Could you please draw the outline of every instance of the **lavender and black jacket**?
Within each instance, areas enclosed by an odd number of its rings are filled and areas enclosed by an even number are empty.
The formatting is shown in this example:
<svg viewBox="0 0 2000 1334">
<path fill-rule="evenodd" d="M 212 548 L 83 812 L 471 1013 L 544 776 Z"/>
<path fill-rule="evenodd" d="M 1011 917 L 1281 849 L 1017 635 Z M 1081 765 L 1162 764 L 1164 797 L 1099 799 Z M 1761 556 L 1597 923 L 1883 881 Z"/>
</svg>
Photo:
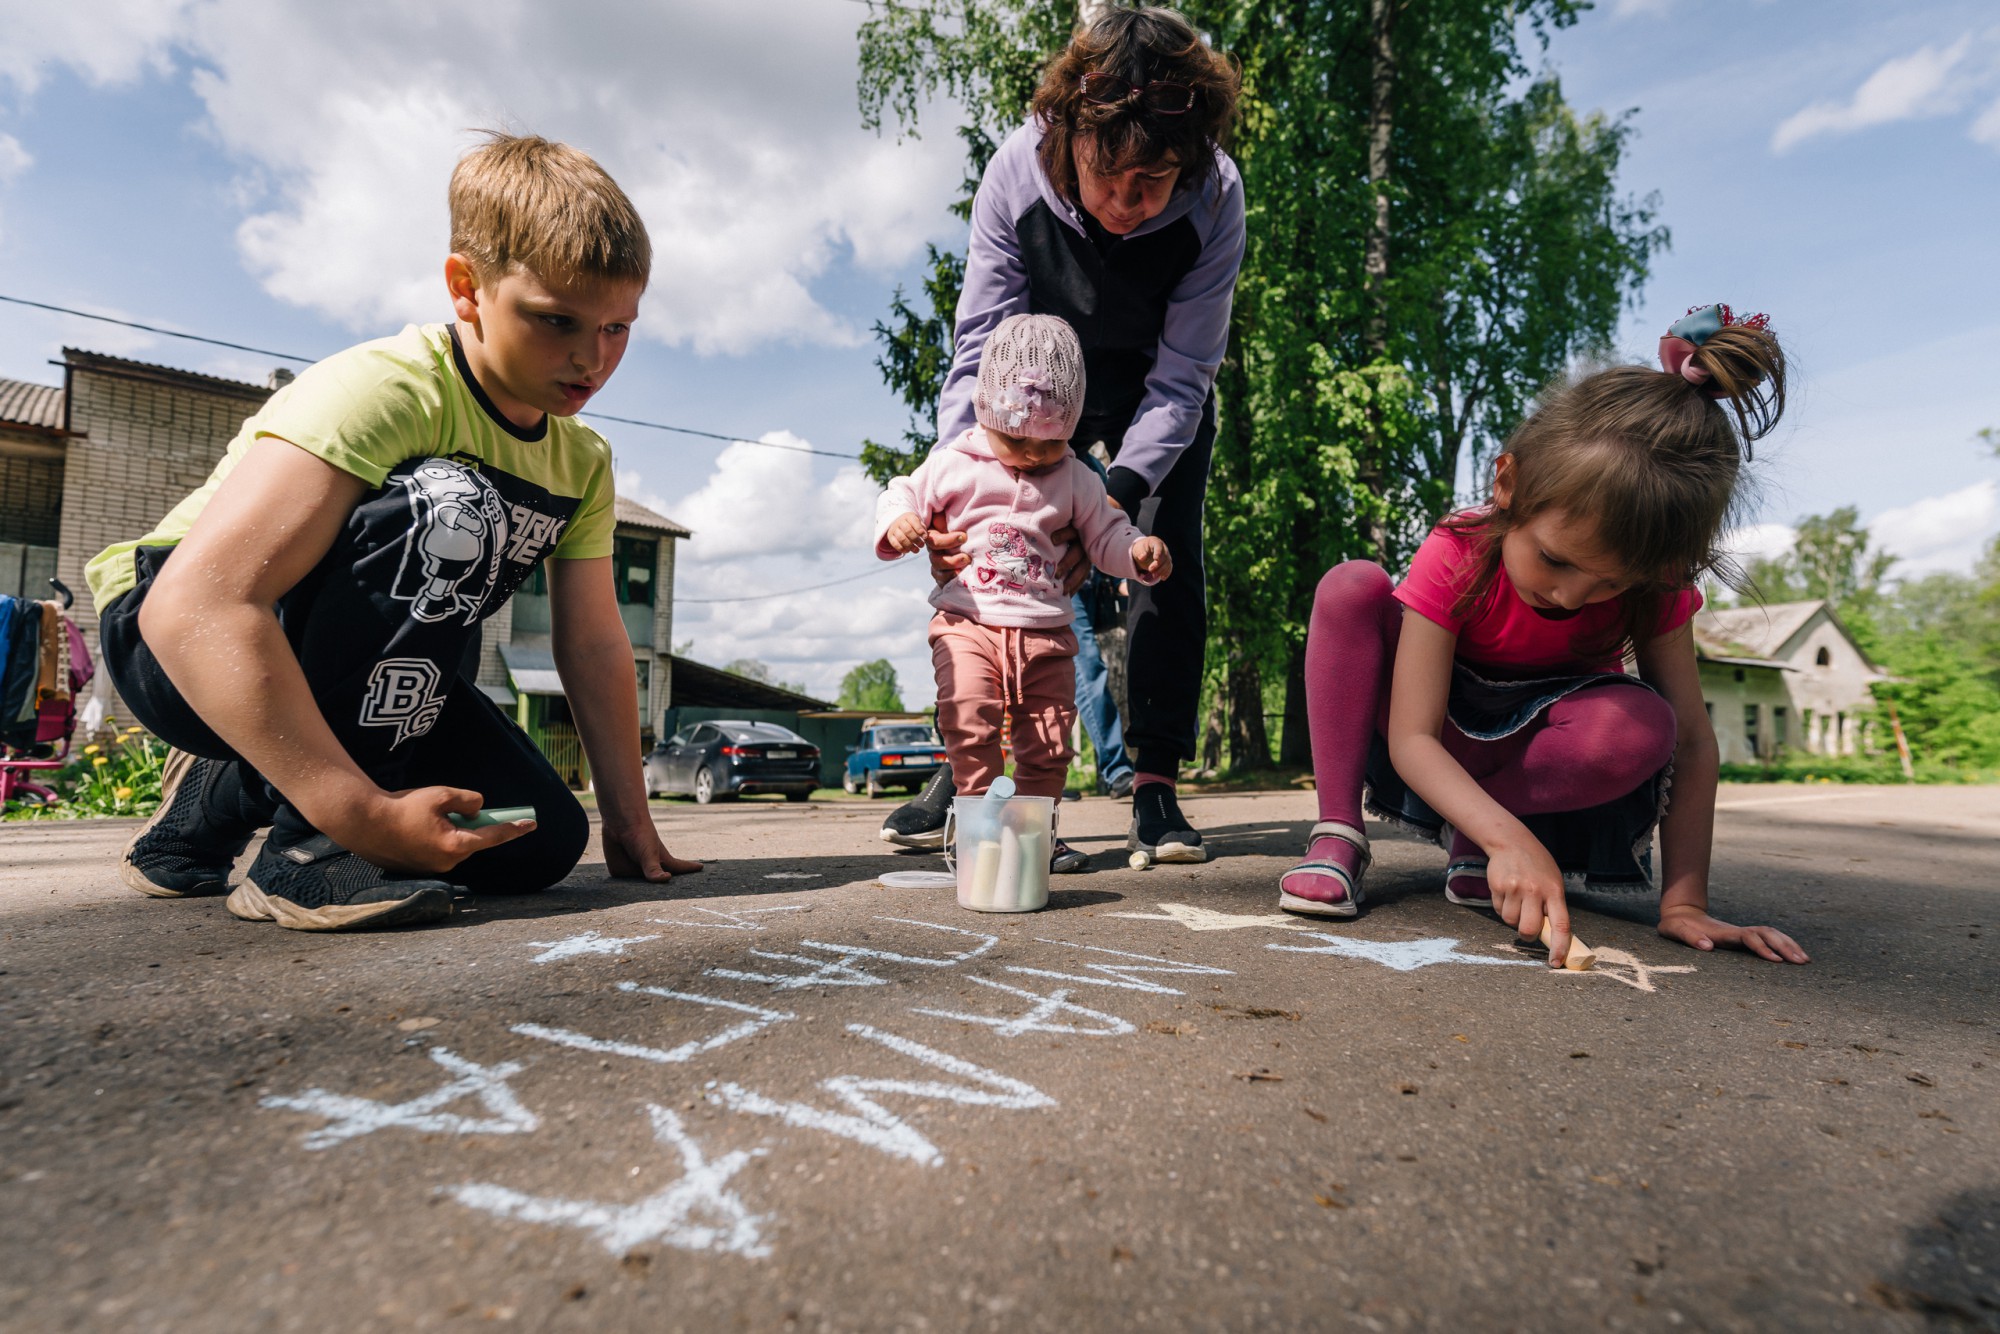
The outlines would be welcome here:
<svg viewBox="0 0 2000 1334">
<path fill-rule="evenodd" d="M 1197 433 L 1227 341 L 1231 303 L 1246 241 L 1242 181 L 1233 160 L 1218 150 L 1215 169 L 1198 189 L 1177 192 L 1163 212 L 1120 240 L 1099 245 L 1081 208 L 1059 197 L 1039 163 L 1040 123 L 1032 120 L 1007 138 L 990 162 L 975 197 L 965 279 L 956 315 L 954 360 L 940 397 L 939 440 L 954 440 L 974 423 L 973 400 L 982 345 L 1001 320 L 1016 313 L 1052 313 L 1072 323 L 1084 349 L 1086 377 L 1085 426 L 1116 439 L 1123 430 L 1106 488 L 1130 514 L 1156 489 Z"/>
</svg>

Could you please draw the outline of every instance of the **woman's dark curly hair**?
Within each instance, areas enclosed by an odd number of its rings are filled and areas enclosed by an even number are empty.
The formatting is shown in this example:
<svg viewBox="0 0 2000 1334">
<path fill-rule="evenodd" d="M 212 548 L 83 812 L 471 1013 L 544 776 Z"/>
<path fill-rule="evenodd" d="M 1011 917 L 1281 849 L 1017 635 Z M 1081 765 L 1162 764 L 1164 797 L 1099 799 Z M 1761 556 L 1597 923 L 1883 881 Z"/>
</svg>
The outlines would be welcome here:
<svg viewBox="0 0 2000 1334">
<path fill-rule="evenodd" d="M 1040 164 L 1060 195 L 1073 201 L 1080 197 L 1073 148 L 1078 137 L 1092 140 L 1093 167 L 1108 175 L 1170 161 L 1181 167 L 1175 190 L 1198 188 L 1214 169 L 1214 149 L 1225 147 L 1236 112 L 1241 79 L 1236 61 L 1213 50 L 1184 15 L 1166 7 L 1113 7 L 1081 30 L 1047 67 L 1030 106 L 1045 128 L 1039 149 Z M 1136 85 L 1152 81 L 1178 82 L 1194 89 L 1194 105 L 1183 115 L 1157 115 L 1130 103 L 1104 107 L 1082 97 L 1082 76 L 1098 72 L 1113 73 Z"/>
</svg>

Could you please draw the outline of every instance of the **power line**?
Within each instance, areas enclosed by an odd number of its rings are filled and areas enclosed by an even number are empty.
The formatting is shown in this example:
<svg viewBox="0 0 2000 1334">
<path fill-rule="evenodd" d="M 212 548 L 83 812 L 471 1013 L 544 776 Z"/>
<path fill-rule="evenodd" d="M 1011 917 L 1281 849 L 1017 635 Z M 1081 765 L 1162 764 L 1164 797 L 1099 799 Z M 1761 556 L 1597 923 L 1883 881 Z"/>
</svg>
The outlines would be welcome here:
<svg viewBox="0 0 2000 1334">
<path fill-rule="evenodd" d="M 0 294 L 0 301 L 215 346 L 307 364 L 320 359 L 266 349 L 26 299 Z M 858 454 L 815 449 L 807 446 L 786 444 L 644 420 L 585 411 L 579 415 L 599 420 L 731 443 L 743 443 L 752 446 L 852 461 L 863 457 Z"/>
<path fill-rule="evenodd" d="M 308 364 L 318 359 L 265 349 L 101 315 L 0 294 L 0 301 L 102 322 L 176 338 Z"/>
<path fill-rule="evenodd" d="M 785 591 L 725 598 L 687 598 L 676 595 L 674 601 L 676 605 L 689 604 L 722 604 L 766 600 L 797 595 L 846 584 L 877 576 L 885 570 L 897 567 L 908 562 L 903 559 L 885 564 L 876 569 L 833 581 Z"/>
</svg>

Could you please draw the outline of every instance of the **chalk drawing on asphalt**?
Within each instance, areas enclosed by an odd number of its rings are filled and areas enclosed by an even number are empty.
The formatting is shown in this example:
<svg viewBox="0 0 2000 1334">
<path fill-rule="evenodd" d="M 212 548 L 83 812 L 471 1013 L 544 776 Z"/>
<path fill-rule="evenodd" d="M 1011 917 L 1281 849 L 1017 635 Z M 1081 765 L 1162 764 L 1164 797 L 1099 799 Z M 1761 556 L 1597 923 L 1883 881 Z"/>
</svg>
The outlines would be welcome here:
<svg viewBox="0 0 2000 1334">
<path fill-rule="evenodd" d="M 1124 964 L 1093 962 L 1082 965 L 1092 976 L 1014 965 L 1007 966 L 1006 972 L 1095 986 L 1106 986 L 1166 995 L 1185 995 L 1178 989 L 1148 980 L 1140 975 L 1234 976 L 1231 970 L 1070 942 L 1036 938 L 1039 942 L 1141 962 Z"/>
<path fill-rule="evenodd" d="M 1646 964 L 1630 953 L 1613 947 L 1596 947 L 1597 964 L 1587 972 L 1563 972 L 1566 976 L 1607 978 L 1645 993 L 1657 992 L 1653 977 L 1662 974 L 1691 974 L 1698 970 L 1692 965 L 1656 965 Z"/>
<path fill-rule="evenodd" d="M 999 1016 L 930 1008 L 913 1008 L 914 1013 L 988 1026 L 1001 1036 L 1011 1038 L 1030 1033 L 1047 1033 L 1080 1036 L 1119 1036 L 1136 1032 L 1135 1026 L 1121 1017 L 1072 1003 L 1070 989 L 1064 988 L 1044 994 L 971 975 L 970 982 L 1034 1002 L 1024 1014 Z M 1062 1014 L 1090 1021 L 1090 1027 L 1054 1021 Z"/>
<path fill-rule="evenodd" d="M 965 936 L 982 942 L 975 947 L 941 957 L 912 955 L 869 947 L 808 940 L 800 942 L 801 947 L 842 955 L 851 958 L 865 958 L 924 967 L 948 968 L 981 956 L 995 947 L 999 940 L 998 936 L 957 927 L 909 919 L 879 917 L 874 920 L 921 927 L 931 930 Z"/>
<path fill-rule="evenodd" d="M 1117 912 L 1104 915 L 1125 919 L 1175 922 L 1196 932 L 1232 930 L 1251 928 L 1300 929 L 1307 925 L 1299 918 L 1282 914 L 1235 915 L 1195 906 L 1176 903 L 1158 904 L 1158 912 Z"/>
<path fill-rule="evenodd" d="M 786 905 L 733 911 L 717 910 L 695 906 L 692 911 L 705 915 L 712 920 L 692 921 L 677 919 L 647 919 L 657 924 L 755 932 L 767 930 L 766 924 L 749 919 L 768 914 L 805 911 L 804 905 Z"/>
<path fill-rule="evenodd" d="M 811 971 L 800 973 L 773 973 L 717 968 L 707 970 L 707 976 L 766 984 L 777 990 L 794 990 L 812 987 L 867 987 L 887 985 L 887 980 L 854 965 L 851 955 L 832 959 L 820 959 L 807 956 L 751 949 L 747 952 L 753 957 L 765 960 L 800 964 Z"/>
<path fill-rule="evenodd" d="M 261 1107 L 296 1111 L 328 1118 L 326 1125 L 304 1136 L 302 1143 L 308 1150 L 323 1150 L 353 1138 L 396 1126 L 430 1134 L 521 1134 L 537 1130 L 539 1119 L 520 1102 L 506 1081 L 525 1067 L 514 1061 L 486 1068 L 439 1047 L 429 1051 L 432 1061 L 458 1077 L 422 1097 L 392 1104 L 313 1088 L 296 1095 L 261 1098 Z M 478 1099 L 488 1115 L 469 1117 L 439 1110 L 469 1096 Z"/>
<path fill-rule="evenodd" d="M 1407 972 L 1430 966 L 1448 964 L 1546 967 L 1535 960 L 1493 957 L 1460 951 L 1458 939 L 1449 937 L 1389 942 L 1337 936 L 1313 930 L 1298 938 L 1323 942 L 1315 945 L 1269 943 L 1265 948 L 1274 951 L 1333 955 L 1372 962 L 1394 970 Z"/>
<path fill-rule="evenodd" d="M 773 872 L 765 874 L 763 878 L 767 880 L 802 880 L 822 878 L 821 873 L 792 872 Z"/>
<path fill-rule="evenodd" d="M 944 1156 L 921 1132 L 877 1102 L 872 1095 L 894 1095 L 1016 1111 L 1055 1107 L 1057 1101 L 1028 1084 L 938 1050 L 864 1024 L 848 1024 L 846 1031 L 924 1064 L 971 1082 L 953 1083 L 837 1075 L 821 1081 L 820 1086 L 849 1110 L 843 1113 L 801 1102 L 781 1102 L 732 1082 L 720 1083 L 708 1091 L 709 1101 L 735 1111 L 774 1118 L 790 1126 L 829 1133 L 925 1166 L 938 1166 Z"/>
<path fill-rule="evenodd" d="M 691 1040 L 667 1049 L 591 1036 L 572 1030 L 528 1023 L 512 1025 L 509 1031 L 574 1049 L 635 1059 L 657 1064 L 681 1064 L 699 1055 L 744 1039 L 778 1023 L 795 1019 L 793 1014 L 734 1001 L 620 981 L 618 990 L 744 1014 L 751 1017 L 708 1037 Z"/>
<path fill-rule="evenodd" d="M 657 934 L 621 938 L 601 936 L 595 929 L 557 941 L 538 941 L 524 942 L 527 946 L 540 949 L 541 953 L 533 957 L 530 962 L 538 964 L 546 964 L 570 958 L 600 955 L 623 956 L 630 946 L 660 938 Z"/>
<path fill-rule="evenodd" d="M 757 1259 L 771 1253 L 759 1230 L 766 1219 L 752 1213 L 730 1186 L 731 1178 L 766 1149 L 736 1150 L 709 1161 L 673 1110 L 648 1103 L 655 1140 L 678 1151 L 683 1175 L 667 1188 L 627 1205 L 533 1196 L 491 1183 L 471 1183 L 448 1188 L 447 1194 L 461 1204 L 506 1219 L 579 1228 L 589 1232 L 613 1254 L 621 1255 L 640 1245 L 656 1242 L 691 1251 L 720 1251 Z"/>
</svg>

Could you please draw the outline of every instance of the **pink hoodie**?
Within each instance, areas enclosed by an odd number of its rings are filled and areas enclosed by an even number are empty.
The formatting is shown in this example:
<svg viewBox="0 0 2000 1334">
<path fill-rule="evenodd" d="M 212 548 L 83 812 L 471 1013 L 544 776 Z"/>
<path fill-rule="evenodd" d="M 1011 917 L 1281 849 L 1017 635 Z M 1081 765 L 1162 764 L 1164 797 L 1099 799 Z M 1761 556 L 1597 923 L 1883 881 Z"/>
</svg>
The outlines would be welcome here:
<svg viewBox="0 0 2000 1334">
<path fill-rule="evenodd" d="M 1038 473 L 1020 473 L 1000 462 L 989 447 L 983 429 L 975 425 L 951 442 L 939 445 L 913 475 L 893 479 L 878 501 L 875 530 L 877 555 L 888 561 L 900 556 L 884 539 L 889 525 L 902 514 L 944 515 L 949 530 L 969 533 L 964 549 L 973 559 L 956 579 L 932 590 L 932 605 L 989 626 L 1046 629 L 1069 626 L 1073 609 L 1054 572 L 1066 548 L 1050 536 L 1061 527 L 1074 526 L 1094 566 L 1114 576 L 1150 584 L 1158 580 L 1139 574 L 1130 547 L 1145 535 L 1108 499 L 1102 478 L 1073 453 Z"/>
</svg>

